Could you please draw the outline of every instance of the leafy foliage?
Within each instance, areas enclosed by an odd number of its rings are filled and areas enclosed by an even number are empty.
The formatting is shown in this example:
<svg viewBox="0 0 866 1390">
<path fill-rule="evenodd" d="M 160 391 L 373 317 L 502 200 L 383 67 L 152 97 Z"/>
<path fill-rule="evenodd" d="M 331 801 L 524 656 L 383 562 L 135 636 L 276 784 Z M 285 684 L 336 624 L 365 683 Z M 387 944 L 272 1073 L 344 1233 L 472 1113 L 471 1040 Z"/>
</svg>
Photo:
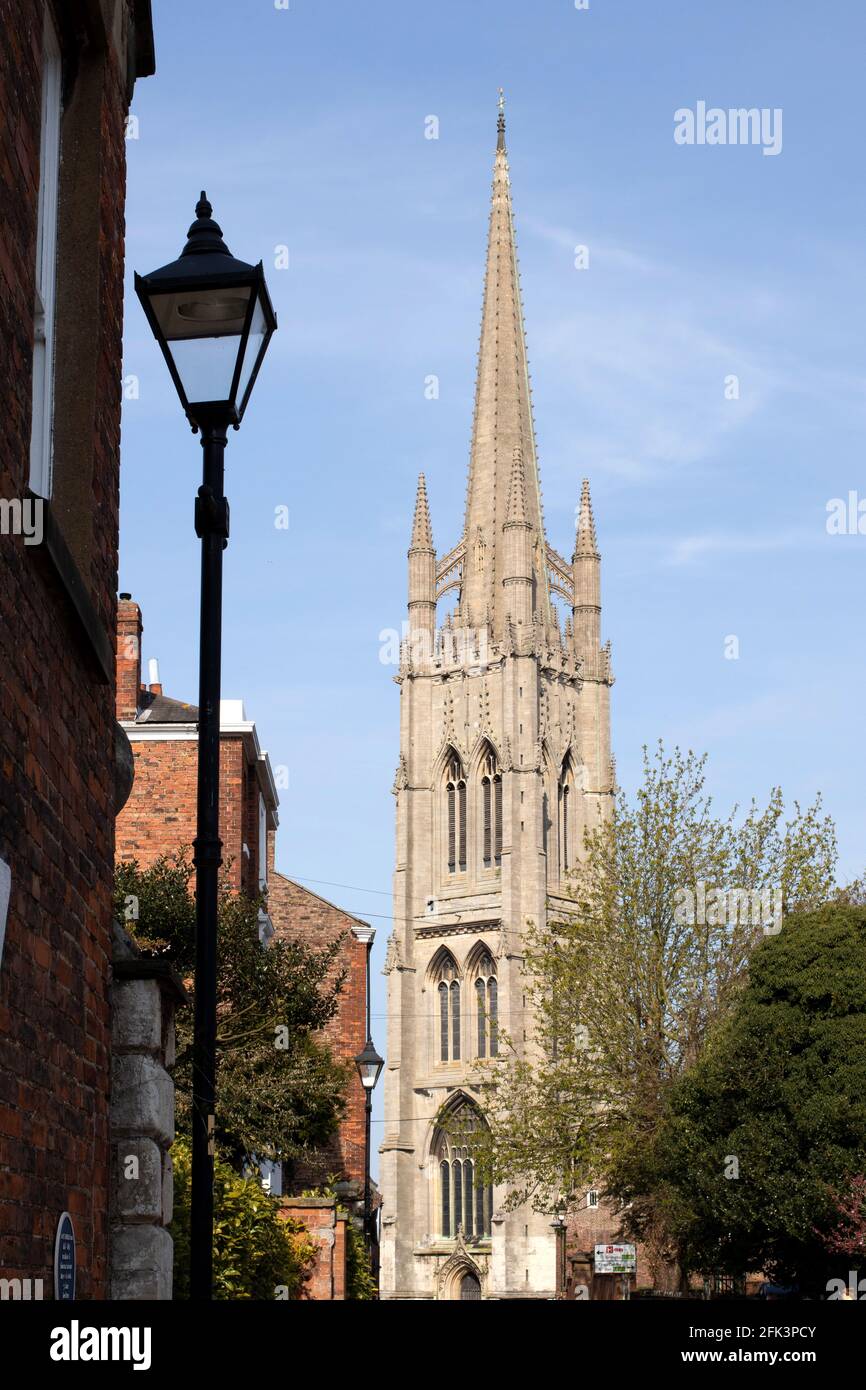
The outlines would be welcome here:
<svg viewBox="0 0 866 1390">
<path fill-rule="evenodd" d="M 866 1159 L 866 909 L 835 904 L 788 919 L 781 934 L 762 943 L 754 953 L 747 986 L 731 1017 L 717 1031 L 700 1062 L 673 1088 L 669 1112 L 639 1166 L 634 1164 L 624 1187 L 638 1198 L 651 1191 L 663 1203 L 667 1225 L 677 1239 L 685 1267 L 702 1271 L 766 1270 L 783 1282 L 794 1280 L 819 1292 L 833 1268 L 832 1256 L 860 1254 L 863 1249 L 863 1178 L 857 1179 Z M 841 1205 L 833 1186 L 847 1193 Z"/>
<path fill-rule="evenodd" d="M 836 853 L 833 823 L 821 814 L 820 801 L 786 819 L 782 793 L 774 789 L 766 806 L 718 817 L 705 790 L 705 759 L 676 750 L 669 756 L 660 743 L 654 758 L 644 751 L 644 779 L 632 802 L 621 791 L 610 816 L 586 830 L 583 859 L 570 885 L 574 908 L 548 929 L 527 925 L 524 950 L 527 1016 L 534 1020 L 533 1033 L 524 1046 L 501 1031 L 499 1060 L 483 1068 L 489 1135 L 475 1150 L 490 1179 L 510 1185 L 509 1205 L 530 1201 L 541 1211 L 574 1204 L 578 1190 L 591 1182 L 633 1208 L 622 1216 L 624 1228 L 637 1221 L 650 1247 L 666 1257 L 664 1224 L 649 1192 L 638 1200 L 630 1170 L 641 1161 L 665 1111 L 671 1085 L 695 1062 L 711 1029 L 732 1010 L 742 990 L 751 953 L 764 936 L 765 923 L 738 900 L 734 910 L 680 911 L 684 890 L 724 904 L 731 889 L 748 896 L 780 890 L 785 906 L 813 906 L 827 897 L 832 885 Z"/>
<path fill-rule="evenodd" d="M 315 1248 L 301 1222 L 280 1218 L 277 1201 L 265 1193 L 257 1179 L 241 1177 L 229 1166 L 217 1160 L 215 1167 L 214 1198 L 214 1297 L 219 1300 L 298 1298 L 315 1256 Z M 175 1248 L 174 1299 L 189 1299 L 190 1202 L 191 1198 L 191 1148 L 185 1140 L 176 1140 L 172 1152 L 174 1171 L 174 1218 L 170 1228 Z"/>
<path fill-rule="evenodd" d="M 832 1194 L 833 1212 L 836 1223 L 829 1231 L 820 1233 L 826 1249 L 832 1253 L 846 1255 L 861 1262 L 866 1254 L 866 1175 L 860 1173 L 853 1178 L 847 1188 Z"/>
<path fill-rule="evenodd" d="M 353 1300 L 375 1300 L 378 1292 L 372 1269 L 369 1255 L 363 1233 L 350 1218 L 347 1222 L 347 1298 Z"/>
<path fill-rule="evenodd" d="M 316 952 L 297 941 L 273 940 L 265 950 L 259 940 L 258 901 L 232 892 L 224 880 L 220 892 L 218 931 L 218 997 L 216 1142 L 222 1155 L 240 1171 L 248 1155 L 275 1160 L 302 1159 L 323 1145 L 333 1134 L 343 1110 L 350 1066 L 338 1064 L 317 1035 L 334 1014 L 345 975 L 334 971 L 341 941 Z M 116 876 L 117 909 L 121 916 L 130 900 L 137 904 L 138 916 L 126 922 L 141 947 L 171 960 L 193 989 L 195 906 L 191 891 L 192 866 L 187 853 L 163 857 L 145 871 L 135 861 L 118 865 Z M 178 1133 L 189 1137 L 191 1130 L 192 1042 L 193 1018 L 191 1008 L 177 1018 L 178 1046 L 176 1072 Z"/>
</svg>

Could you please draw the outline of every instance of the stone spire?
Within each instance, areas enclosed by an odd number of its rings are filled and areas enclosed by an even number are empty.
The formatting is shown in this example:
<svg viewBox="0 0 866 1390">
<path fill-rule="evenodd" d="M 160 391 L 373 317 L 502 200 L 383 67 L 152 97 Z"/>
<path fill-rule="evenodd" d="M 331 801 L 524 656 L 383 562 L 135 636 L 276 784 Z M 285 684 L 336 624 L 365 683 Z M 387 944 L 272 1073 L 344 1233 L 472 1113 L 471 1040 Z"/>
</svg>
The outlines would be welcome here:
<svg viewBox="0 0 866 1390">
<path fill-rule="evenodd" d="M 536 557 L 544 555 L 545 542 L 522 309 L 505 138 L 505 121 L 501 96 L 495 159 L 464 534 L 466 552 L 461 599 L 464 620 L 490 610 L 494 638 L 502 636 L 506 614 L 503 528 L 508 517 L 510 487 L 515 448 L 521 450 L 525 484 L 525 515 Z M 533 584 L 533 601 L 542 623 L 550 623 L 550 599 L 546 582 Z M 537 564 L 542 575 L 547 573 L 543 560 Z"/>
<path fill-rule="evenodd" d="M 432 652 L 436 610 L 436 560 L 424 474 L 420 473 L 418 481 L 410 547 L 408 553 L 409 570 L 408 584 L 409 636 L 416 656 L 421 660 Z"/>
</svg>

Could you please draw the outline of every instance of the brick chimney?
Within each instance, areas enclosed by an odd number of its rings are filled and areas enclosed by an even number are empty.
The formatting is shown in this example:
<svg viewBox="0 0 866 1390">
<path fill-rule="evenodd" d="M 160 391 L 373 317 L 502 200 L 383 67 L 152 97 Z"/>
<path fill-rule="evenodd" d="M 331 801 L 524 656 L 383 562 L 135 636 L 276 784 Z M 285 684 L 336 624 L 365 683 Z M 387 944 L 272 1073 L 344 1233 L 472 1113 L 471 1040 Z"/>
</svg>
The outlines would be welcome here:
<svg viewBox="0 0 866 1390">
<path fill-rule="evenodd" d="M 120 721 L 134 721 L 139 707 L 141 683 L 141 645 L 142 621 L 140 607 L 127 593 L 119 595 L 118 607 L 116 673 L 117 678 L 116 703 L 116 718 Z"/>
</svg>

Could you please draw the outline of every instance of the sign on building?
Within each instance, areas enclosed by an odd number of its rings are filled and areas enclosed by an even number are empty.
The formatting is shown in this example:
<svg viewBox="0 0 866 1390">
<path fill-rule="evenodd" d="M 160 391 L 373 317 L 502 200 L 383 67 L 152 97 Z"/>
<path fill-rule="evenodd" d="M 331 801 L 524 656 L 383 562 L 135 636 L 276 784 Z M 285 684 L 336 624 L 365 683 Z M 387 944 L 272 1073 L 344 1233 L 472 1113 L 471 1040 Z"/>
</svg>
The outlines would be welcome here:
<svg viewBox="0 0 866 1390">
<path fill-rule="evenodd" d="M 55 1299 L 59 1301 L 75 1301 L 76 1267 L 76 1245 L 73 1224 L 69 1213 L 64 1212 L 59 1221 L 55 1239 L 54 1262 L 54 1287 Z"/>
</svg>

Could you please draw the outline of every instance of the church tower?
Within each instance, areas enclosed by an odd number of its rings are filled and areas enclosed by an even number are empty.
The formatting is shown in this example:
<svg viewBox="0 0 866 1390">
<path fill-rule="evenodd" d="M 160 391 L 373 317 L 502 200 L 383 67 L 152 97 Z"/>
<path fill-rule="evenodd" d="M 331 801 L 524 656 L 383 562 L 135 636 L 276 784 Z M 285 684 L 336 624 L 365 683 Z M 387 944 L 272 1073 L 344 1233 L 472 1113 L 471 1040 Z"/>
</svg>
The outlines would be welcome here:
<svg viewBox="0 0 866 1390">
<path fill-rule="evenodd" d="M 400 753 L 396 781 L 396 855 L 393 932 L 388 945 L 388 1038 L 381 1168 L 382 1207 L 381 1296 L 388 1299 L 541 1298 L 553 1296 L 556 1285 L 555 1238 L 549 1215 L 504 1209 L 505 1191 L 477 1182 L 470 1149 L 459 1147 L 440 1117 L 461 1111 L 460 1125 L 484 1124 L 477 1063 L 497 1055 L 499 1027 L 518 1043 L 531 1032 L 523 1013 L 522 938 L 526 923 L 543 924 L 565 906 L 565 884 L 582 846 L 583 828 L 607 812 L 613 789 L 609 718 L 610 648 L 600 646 L 600 562 L 588 483 L 581 490 L 573 558 L 566 560 L 546 540 L 534 431 L 502 106 L 500 102 L 464 532 L 456 545 L 440 557 L 435 550 L 425 477 L 419 478 L 408 558 L 408 629 L 400 657 Z M 437 604 L 454 589 L 458 602 L 440 625 Z M 561 626 L 559 604 L 570 611 Z"/>
</svg>

